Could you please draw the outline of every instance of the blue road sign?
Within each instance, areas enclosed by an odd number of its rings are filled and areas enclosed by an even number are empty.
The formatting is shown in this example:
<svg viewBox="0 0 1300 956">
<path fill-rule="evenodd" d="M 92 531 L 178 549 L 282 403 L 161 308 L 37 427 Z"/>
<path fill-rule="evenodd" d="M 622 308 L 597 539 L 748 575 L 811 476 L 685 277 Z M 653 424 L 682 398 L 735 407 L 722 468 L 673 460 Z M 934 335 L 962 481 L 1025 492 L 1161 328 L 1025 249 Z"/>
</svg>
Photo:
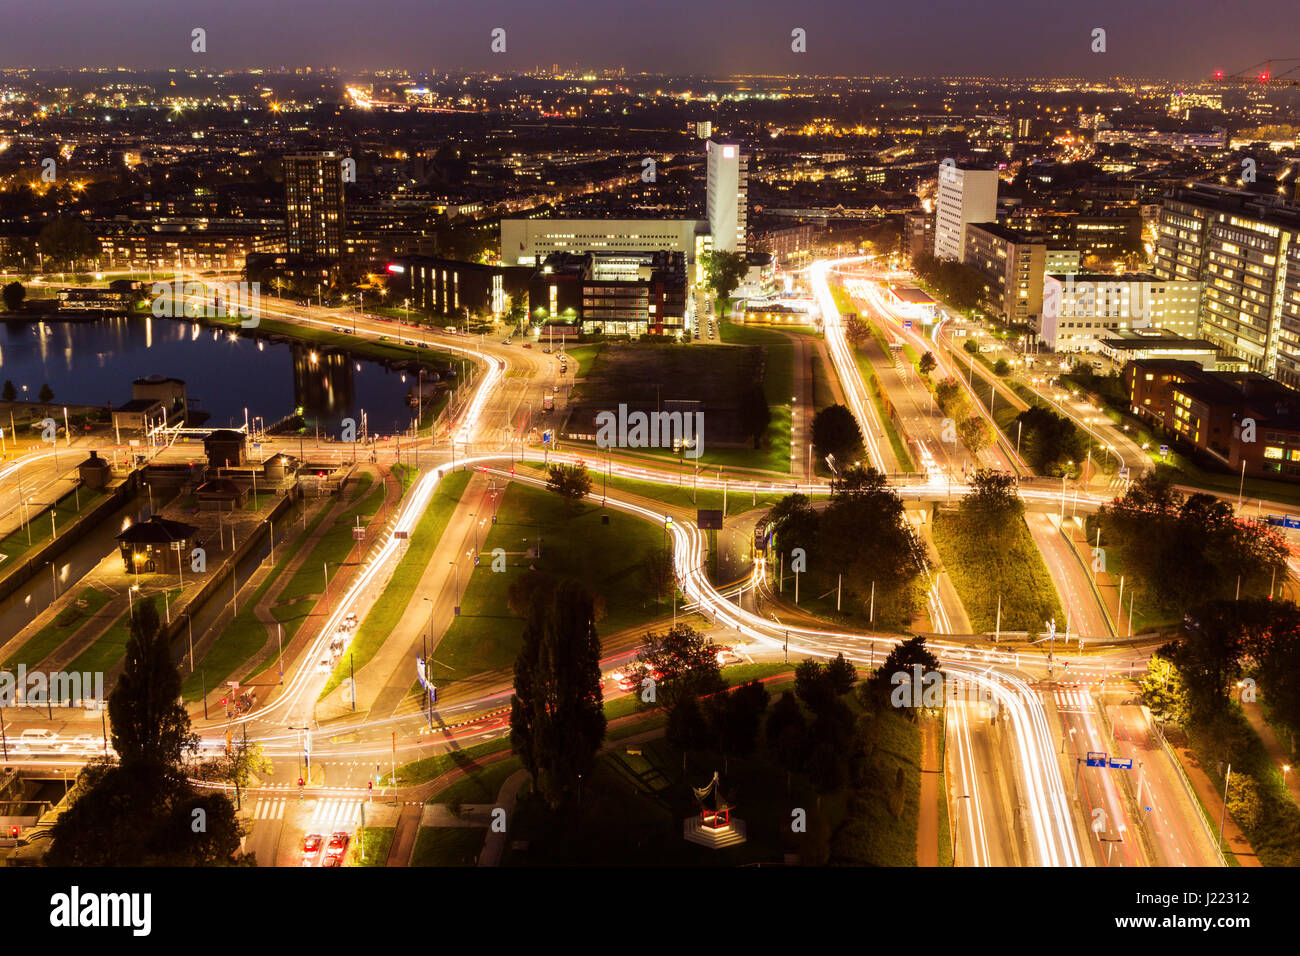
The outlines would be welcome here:
<svg viewBox="0 0 1300 956">
<path fill-rule="evenodd" d="M 1161 457 L 1167 457 L 1169 453 L 1169 446 L 1166 444 L 1161 444 L 1159 450 Z"/>
<path fill-rule="evenodd" d="M 549 429 L 543 431 L 543 444 L 551 444 L 553 437 L 553 432 Z"/>
<path fill-rule="evenodd" d="M 1106 768 L 1108 756 L 1106 753 L 1092 752 L 1088 752 L 1086 758 L 1086 765 L 1090 767 L 1097 767 Z"/>
<path fill-rule="evenodd" d="M 1285 527 L 1292 529 L 1300 529 L 1300 517 L 1287 517 L 1285 520 Z"/>
<path fill-rule="evenodd" d="M 904 321 L 904 329 L 911 330 L 913 326 L 912 320 L 909 319 Z"/>
<path fill-rule="evenodd" d="M 1133 765 L 1132 758 L 1118 758 L 1112 757 L 1109 761 L 1109 767 L 1112 769 L 1122 769 L 1131 770 Z"/>
</svg>

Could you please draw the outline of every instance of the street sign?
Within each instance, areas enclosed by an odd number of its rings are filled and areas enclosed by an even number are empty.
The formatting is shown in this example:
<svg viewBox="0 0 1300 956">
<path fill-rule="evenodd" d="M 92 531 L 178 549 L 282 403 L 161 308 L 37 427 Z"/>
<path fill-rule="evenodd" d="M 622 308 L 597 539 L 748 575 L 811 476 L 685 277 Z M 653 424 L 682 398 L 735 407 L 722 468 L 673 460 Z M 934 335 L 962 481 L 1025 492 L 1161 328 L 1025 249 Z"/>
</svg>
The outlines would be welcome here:
<svg viewBox="0 0 1300 956">
<path fill-rule="evenodd" d="M 904 321 L 904 329 L 909 330 L 913 328 L 913 321 L 909 319 Z"/>
<path fill-rule="evenodd" d="M 1166 444 L 1162 444 L 1159 449 L 1160 457 L 1167 457 L 1169 453 L 1169 446 Z"/>
<path fill-rule="evenodd" d="M 366 533 L 366 529 L 363 527 L 354 527 L 352 530 L 352 535 L 355 541 L 360 541 L 364 540 Z"/>
<path fill-rule="evenodd" d="M 1109 761 L 1109 767 L 1112 769 L 1126 769 L 1131 770 L 1133 763 L 1132 758 L 1120 758 L 1112 757 Z"/>
<path fill-rule="evenodd" d="M 551 444 L 553 439 L 553 431 L 549 429 L 543 431 L 543 444 Z"/>
<path fill-rule="evenodd" d="M 722 530 L 723 526 L 723 512 L 719 509 L 697 509 L 697 527 L 701 530 Z"/>
<path fill-rule="evenodd" d="M 1105 768 L 1107 765 L 1108 754 L 1096 752 L 1088 752 L 1086 758 L 1086 765 L 1090 767 L 1098 767 Z"/>
</svg>

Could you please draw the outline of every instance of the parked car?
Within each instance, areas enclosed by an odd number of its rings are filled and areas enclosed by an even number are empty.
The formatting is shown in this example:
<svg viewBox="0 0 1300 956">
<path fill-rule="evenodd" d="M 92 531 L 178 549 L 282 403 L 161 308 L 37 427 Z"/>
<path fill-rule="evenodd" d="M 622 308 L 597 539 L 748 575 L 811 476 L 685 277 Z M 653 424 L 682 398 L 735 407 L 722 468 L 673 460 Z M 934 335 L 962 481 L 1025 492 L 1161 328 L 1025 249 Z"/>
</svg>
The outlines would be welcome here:
<svg viewBox="0 0 1300 956">
<path fill-rule="evenodd" d="M 323 841 L 323 836 L 319 834 L 307 834 L 304 839 L 302 849 L 302 859 L 304 865 L 311 865 L 319 856 Z"/>
</svg>

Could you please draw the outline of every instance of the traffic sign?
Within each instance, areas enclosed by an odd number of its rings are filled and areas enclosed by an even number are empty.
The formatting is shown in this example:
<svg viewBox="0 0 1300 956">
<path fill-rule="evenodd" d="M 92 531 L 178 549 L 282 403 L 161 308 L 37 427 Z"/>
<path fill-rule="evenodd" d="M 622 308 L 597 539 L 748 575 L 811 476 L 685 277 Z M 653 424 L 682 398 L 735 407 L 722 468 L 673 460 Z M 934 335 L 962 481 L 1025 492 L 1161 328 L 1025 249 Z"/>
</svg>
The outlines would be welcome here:
<svg viewBox="0 0 1300 956">
<path fill-rule="evenodd" d="M 1086 765 L 1090 767 L 1098 767 L 1105 768 L 1107 765 L 1108 754 L 1097 752 L 1088 752 L 1086 758 Z"/>
<path fill-rule="evenodd" d="M 1159 449 L 1160 457 L 1167 457 L 1169 453 L 1169 446 L 1166 444 L 1162 444 Z"/>
<path fill-rule="evenodd" d="M 366 533 L 366 528 L 362 527 L 354 527 L 352 530 L 352 535 L 354 540 L 359 541 L 364 540 Z"/>
<path fill-rule="evenodd" d="M 1132 758 L 1121 758 L 1111 757 L 1109 761 L 1109 767 L 1112 769 L 1127 769 L 1131 770 L 1133 763 Z"/>
<path fill-rule="evenodd" d="M 911 330 L 913 326 L 912 320 L 909 319 L 904 321 L 904 329 Z"/>
</svg>

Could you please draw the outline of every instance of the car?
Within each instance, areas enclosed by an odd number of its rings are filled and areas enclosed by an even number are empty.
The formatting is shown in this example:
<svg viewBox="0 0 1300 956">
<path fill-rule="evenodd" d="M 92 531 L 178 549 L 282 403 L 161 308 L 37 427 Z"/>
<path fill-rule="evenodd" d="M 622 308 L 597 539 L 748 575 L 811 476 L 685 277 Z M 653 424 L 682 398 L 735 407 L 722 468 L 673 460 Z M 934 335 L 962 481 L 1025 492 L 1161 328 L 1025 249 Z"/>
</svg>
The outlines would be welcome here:
<svg viewBox="0 0 1300 956">
<path fill-rule="evenodd" d="M 330 658 L 326 657 L 321 659 L 318 664 L 318 671 L 322 674 L 329 674 L 333 668 L 333 663 Z"/>
<path fill-rule="evenodd" d="M 337 859 L 341 859 L 346 852 L 350 839 L 350 835 L 346 832 L 339 832 L 332 834 L 325 852 L 327 860 L 331 858 Z"/>
<path fill-rule="evenodd" d="M 337 856 L 327 856 L 322 860 L 322 867 L 338 867 L 342 866 L 342 858 Z"/>
<path fill-rule="evenodd" d="M 552 349 L 548 348 L 544 348 L 543 350 L 543 354 L 551 354 Z"/>
<path fill-rule="evenodd" d="M 558 391 L 558 385 L 553 385 L 552 388 L 553 393 L 557 393 Z"/>
<path fill-rule="evenodd" d="M 322 835 L 313 833 L 305 835 L 302 847 L 302 857 L 305 864 L 318 858 L 324 839 Z"/>
<path fill-rule="evenodd" d="M 447 326 L 444 328 L 444 332 L 450 334 L 455 334 L 457 330 L 455 326 Z"/>
<path fill-rule="evenodd" d="M 415 346 L 417 343 L 412 339 L 407 338 L 402 340 L 404 345 L 411 346 Z"/>
<path fill-rule="evenodd" d="M 29 729 L 22 732 L 18 741 L 34 749 L 55 749 L 59 740 L 59 734 L 46 729 Z"/>
<path fill-rule="evenodd" d="M 431 346 L 426 342 L 420 342 L 418 347 L 422 349 L 427 349 Z"/>
<path fill-rule="evenodd" d="M 82 734 L 75 737 L 71 742 L 68 749 L 72 752 L 83 755 L 98 753 L 103 751 L 103 745 L 102 738 L 97 738 L 88 734 Z"/>
<path fill-rule="evenodd" d="M 527 349 L 531 349 L 533 344 L 529 343 L 523 343 L 523 348 Z"/>
</svg>

